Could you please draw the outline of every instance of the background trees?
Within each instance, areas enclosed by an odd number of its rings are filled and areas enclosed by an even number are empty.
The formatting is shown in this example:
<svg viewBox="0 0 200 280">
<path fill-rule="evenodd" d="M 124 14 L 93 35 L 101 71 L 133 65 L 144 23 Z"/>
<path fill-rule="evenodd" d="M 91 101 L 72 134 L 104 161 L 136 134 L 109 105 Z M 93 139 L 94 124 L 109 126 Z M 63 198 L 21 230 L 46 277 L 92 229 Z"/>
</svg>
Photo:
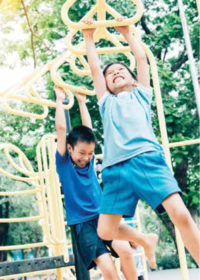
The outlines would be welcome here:
<svg viewBox="0 0 200 280">
<path fill-rule="evenodd" d="M 143 40 L 150 48 L 156 58 L 158 67 L 161 89 L 163 100 L 169 141 L 173 142 L 198 138 L 198 120 L 188 61 L 177 3 L 175 0 L 144 0 L 145 12 L 141 20 L 137 25 L 141 32 Z M 61 20 L 60 11 L 65 0 L 35 0 L 29 1 L 19 0 L 11 1 L 7 0 L 10 9 L 1 9 L 0 25 L 1 29 L 0 35 L 1 39 L 0 46 L 0 65 L 15 69 L 15 62 L 24 65 L 31 65 L 33 69 L 42 65 L 53 59 L 65 50 L 65 39 L 68 29 Z M 1 110 L 0 115 L 1 128 L 0 133 L 1 142 L 11 142 L 23 150 L 36 169 L 35 154 L 35 148 L 42 135 L 55 132 L 54 119 L 54 109 L 49 109 L 49 116 L 43 121 L 27 119 L 10 115 Z M 176 177 L 183 192 L 184 201 L 195 219 L 199 218 L 199 199 L 198 170 L 199 158 L 197 145 L 171 149 L 174 172 Z M 195 1 L 185 0 L 184 5 L 195 59 L 198 60 L 198 15 Z M 96 103 L 96 97 L 89 97 L 88 105 L 92 118 L 94 128 L 98 138 L 97 152 L 99 153 L 103 144 L 101 120 Z M 81 77 L 73 73 L 67 62 L 59 70 L 64 80 L 75 85 L 84 85 L 92 89 L 92 80 L 87 77 Z M 167 239 L 170 244 L 174 235 L 173 227 L 166 216 L 160 216 L 168 229 L 170 236 L 160 223 L 154 219 L 149 220 L 146 214 L 144 223 L 148 231 L 153 228 L 163 232 L 163 239 Z M 77 22 L 95 1 L 91 0 L 81 0 L 76 2 L 70 10 L 70 18 Z M 116 1 L 111 0 L 106 1 L 123 15 L 129 16 L 135 13 L 130 0 Z M 51 99 L 53 98 L 53 83 L 47 74 L 39 84 L 41 94 Z M 12 216 L 14 210 L 12 200 L 8 198 L 0 199 L 0 216 L 5 217 Z M 13 236 L 13 231 L 6 225 L 0 225 L 0 240 L 0 245 L 16 241 Z M 80 120 L 77 103 L 70 111 L 72 126 L 80 124 Z M 159 129 L 156 111 L 155 100 L 153 100 L 153 125 L 159 139 Z M 1 178 L 0 190 L 5 190 L 12 183 Z M 29 108 L 33 113 L 40 110 L 36 105 Z M 74 40 L 78 42 L 83 39 L 80 32 Z M 101 60 L 108 61 L 111 56 L 105 55 Z M 115 58 L 120 60 L 124 59 L 121 54 L 117 54 Z M 105 46 L 109 42 L 101 41 L 98 45 Z M 10 59 L 14 54 L 15 60 Z M 6 164 L 5 160 L 2 158 L 3 164 Z"/>
</svg>

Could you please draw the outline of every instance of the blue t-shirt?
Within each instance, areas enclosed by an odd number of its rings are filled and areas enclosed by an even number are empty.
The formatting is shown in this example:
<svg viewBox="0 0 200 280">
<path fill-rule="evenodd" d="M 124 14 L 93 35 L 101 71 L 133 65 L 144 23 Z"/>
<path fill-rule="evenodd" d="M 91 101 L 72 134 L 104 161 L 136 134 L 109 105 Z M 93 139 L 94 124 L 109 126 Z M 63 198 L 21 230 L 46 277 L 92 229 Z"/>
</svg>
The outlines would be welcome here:
<svg viewBox="0 0 200 280">
<path fill-rule="evenodd" d="M 101 98 L 98 103 L 100 107 L 100 113 L 102 118 L 104 130 L 104 151 L 103 168 L 107 167 L 128 159 L 145 152 L 155 150 L 162 150 L 162 148 L 156 139 L 152 128 L 151 117 L 152 88 L 147 88 L 141 85 L 136 86 L 132 92 L 122 92 L 116 95 L 106 92 Z"/>
<path fill-rule="evenodd" d="M 80 168 L 72 162 L 71 158 L 67 152 L 63 157 L 56 151 L 56 167 L 59 177 L 64 195 L 65 201 L 66 212 L 68 225 L 72 225 L 88 221 L 93 219 L 98 216 L 99 212 L 99 207 L 101 199 L 102 193 L 101 188 L 99 184 L 95 173 L 94 166 L 94 156 L 88 165 L 84 168 Z"/>
</svg>

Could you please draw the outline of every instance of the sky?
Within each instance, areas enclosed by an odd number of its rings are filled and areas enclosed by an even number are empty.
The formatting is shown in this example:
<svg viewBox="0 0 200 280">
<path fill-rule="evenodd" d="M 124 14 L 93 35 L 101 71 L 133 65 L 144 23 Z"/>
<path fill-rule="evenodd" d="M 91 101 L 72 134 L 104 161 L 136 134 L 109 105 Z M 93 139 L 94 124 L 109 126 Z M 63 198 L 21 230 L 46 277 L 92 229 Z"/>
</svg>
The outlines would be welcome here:
<svg viewBox="0 0 200 280">
<path fill-rule="evenodd" d="M 6 54 L 6 61 L 7 65 L 11 65 L 13 67 L 12 68 L 0 66 L 0 93 L 21 80 L 35 71 L 33 64 L 33 60 L 30 56 L 28 63 L 30 64 L 27 66 L 22 66 L 20 62 L 19 57 L 17 53 L 9 54 L 10 53 Z M 21 30 L 19 26 L 16 26 L 14 31 L 8 35 L 16 42 L 16 45 L 20 38 L 21 39 L 25 39 L 30 34 L 24 34 Z M 60 52 L 60 54 L 66 51 L 66 38 L 62 38 L 55 43 L 55 46 L 56 50 Z M 0 40 L 2 40 L 3 41 L 6 37 L 6 35 L 0 33 Z"/>
<path fill-rule="evenodd" d="M 31 67 L 22 67 L 18 66 L 12 70 L 7 68 L 0 68 L 0 81 L 1 79 L 0 86 L 0 92 L 2 92 L 8 88 L 24 78 L 33 72 L 33 68 Z"/>
<path fill-rule="evenodd" d="M 8 52 L 5 56 L 6 62 L 7 65 L 11 65 L 12 69 L 8 67 L 0 66 L 0 93 L 11 86 L 12 85 L 21 80 L 28 75 L 34 71 L 33 67 L 33 62 L 31 62 L 32 65 L 24 67 L 20 65 L 19 57 L 16 52 L 12 54 Z M 28 39 L 26 38 L 31 36 L 30 35 L 23 32 L 21 28 L 20 21 L 20 19 L 17 25 L 16 23 L 13 27 L 12 25 L 13 31 L 11 32 L 2 32 L 0 28 L 0 39 L 1 43 L 5 42 L 6 45 L 6 40 L 12 38 L 13 45 L 14 44 L 18 44 L 18 41 Z"/>
</svg>

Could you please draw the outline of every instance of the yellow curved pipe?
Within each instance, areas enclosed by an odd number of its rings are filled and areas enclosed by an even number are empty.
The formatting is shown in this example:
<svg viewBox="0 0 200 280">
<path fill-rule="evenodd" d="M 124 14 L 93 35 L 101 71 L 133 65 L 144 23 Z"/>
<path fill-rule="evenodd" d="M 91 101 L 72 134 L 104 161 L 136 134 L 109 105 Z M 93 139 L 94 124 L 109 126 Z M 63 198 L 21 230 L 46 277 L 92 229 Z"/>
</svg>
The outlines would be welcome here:
<svg viewBox="0 0 200 280">
<path fill-rule="evenodd" d="M 75 29 L 81 29 L 96 28 L 107 27 L 111 27 L 134 24 L 135 23 L 139 21 L 143 13 L 143 5 L 141 1 L 139 0 L 131 0 L 136 6 L 137 10 L 135 16 L 132 17 L 124 20 L 121 22 L 114 20 L 106 20 L 105 16 L 104 15 L 103 19 L 99 19 L 100 15 L 103 14 L 105 15 L 106 12 L 109 12 L 114 18 L 116 14 L 113 14 L 112 10 L 113 11 L 107 3 L 105 3 L 105 0 L 97 0 L 97 4 L 93 7 L 93 11 L 95 8 L 97 11 L 97 16 L 98 20 L 89 25 L 81 22 L 74 22 L 69 19 L 68 14 L 70 7 L 77 1 L 75 0 L 69 0 L 65 2 L 66 3 L 62 6 L 61 13 L 61 17 L 64 23 L 69 27 Z M 91 14 L 87 14 L 82 18 L 86 18 L 91 17 Z"/>
</svg>

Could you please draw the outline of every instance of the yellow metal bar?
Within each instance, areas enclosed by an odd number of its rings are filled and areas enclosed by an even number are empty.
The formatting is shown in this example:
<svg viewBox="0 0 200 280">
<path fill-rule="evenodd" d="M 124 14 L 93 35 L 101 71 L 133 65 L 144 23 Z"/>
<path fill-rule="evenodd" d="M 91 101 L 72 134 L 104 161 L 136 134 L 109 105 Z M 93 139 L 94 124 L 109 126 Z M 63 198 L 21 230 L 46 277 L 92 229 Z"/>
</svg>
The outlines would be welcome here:
<svg viewBox="0 0 200 280">
<path fill-rule="evenodd" d="M 200 139 L 195 139 L 193 140 L 187 140 L 178 142 L 170 143 L 169 142 L 169 147 L 171 148 L 176 147 L 188 145 L 200 144 Z"/>
<path fill-rule="evenodd" d="M 6 176 L 16 180 L 24 181 L 28 181 L 32 182 L 35 187 L 39 187 L 33 182 L 38 178 L 38 174 L 35 172 L 34 172 L 32 167 L 29 161 L 25 155 L 19 148 L 12 144 L 8 143 L 1 143 L 0 146 L 0 150 L 4 150 L 5 154 L 6 155 L 8 160 L 13 167 L 24 174 L 29 176 L 31 177 L 22 177 L 14 175 L 8 172 L 1 168 L 0 169 L 0 173 Z M 8 148 L 9 149 L 13 151 L 19 155 L 17 156 L 21 156 L 27 169 L 23 169 L 21 168 L 13 161 L 8 152 Z"/>
<path fill-rule="evenodd" d="M 162 142 L 167 162 L 171 169 L 172 169 L 171 161 L 171 157 L 169 147 L 168 137 L 167 133 L 163 106 L 161 94 L 160 90 L 159 79 L 158 75 L 157 66 L 153 55 L 146 45 L 143 44 L 144 49 L 145 49 L 151 66 L 153 83 L 154 85 L 154 90 L 155 92 L 157 109 L 160 128 Z M 189 280 L 188 275 L 188 271 L 186 263 L 186 258 L 184 246 L 181 238 L 179 234 L 176 234 L 177 245 L 179 255 L 180 265 L 182 277 L 185 280 Z M 178 231 L 179 230 L 175 229 L 177 233 Z"/>
<path fill-rule="evenodd" d="M 30 171 L 26 169 L 20 167 L 19 164 L 15 163 L 13 159 L 10 155 L 9 150 L 8 152 L 9 147 L 7 145 L 4 149 L 4 151 L 9 163 L 18 171 L 21 173 L 22 173 L 28 176 L 34 176 L 35 174 L 35 172 L 34 171 Z"/>
<path fill-rule="evenodd" d="M 32 216 L 32 217 L 16 218 L 2 218 L 0 219 L 0 223 L 10 223 L 23 222 L 27 222 L 36 221 L 40 220 L 44 218 L 43 216 Z"/>
<path fill-rule="evenodd" d="M 137 9 L 136 12 L 136 13 L 133 17 L 126 19 L 122 22 L 119 22 L 115 20 L 106 20 L 105 18 L 102 20 L 94 21 L 93 24 L 89 25 L 85 24 L 80 21 L 78 22 L 74 22 L 70 20 L 68 16 L 68 12 L 70 8 L 75 2 L 77 0 L 70 0 L 66 1 L 62 8 L 61 12 L 61 16 L 63 21 L 67 26 L 71 28 L 78 29 L 104 27 L 113 27 L 123 25 L 128 25 L 133 24 L 139 21 L 143 13 L 143 5 L 141 1 L 139 0 L 132 0 L 133 4 L 135 4 Z M 99 11 L 102 13 L 102 10 Z M 104 6 L 107 7 L 107 5 Z M 86 16 L 83 17 L 86 18 Z"/>
<path fill-rule="evenodd" d="M 94 35 L 94 39 L 97 43 L 100 39 L 105 39 L 111 41 L 114 45 L 114 47 L 104 48 L 97 48 L 97 54 L 102 54 L 123 53 L 129 59 L 130 63 L 130 68 L 133 70 L 135 67 L 135 60 L 134 56 L 130 53 L 130 47 L 123 46 L 121 42 L 119 41 L 124 41 L 124 38 L 120 35 L 114 35 L 109 32 L 106 28 L 102 28 L 100 29 L 95 31 Z M 68 45 L 68 49 L 75 55 L 71 55 L 70 61 L 70 65 L 74 72 L 80 75 L 91 75 L 90 71 L 89 66 L 86 62 L 83 56 L 86 55 L 86 50 L 84 42 L 79 43 L 81 44 L 76 45 L 72 45 L 71 40 L 72 42 L 73 36 L 76 34 L 77 30 L 73 30 L 68 33 L 67 39 Z M 81 69 L 76 66 L 75 61 L 78 58 L 80 62 L 81 61 L 84 66 L 84 69 Z M 131 31 L 135 33 L 139 39 L 139 37 L 137 31 L 134 27 L 131 27 Z"/>
<path fill-rule="evenodd" d="M 0 192 L 0 196 L 14 196 L 25 195 L 34 194 L 40 192 L 40 190 L 38 189 L 33 189 L 31 190 L 18 191 L 12 192 Z"/>
<path fill-rule="evenodd" d="M 32 248 L 41 247 L 45 247 L 49 245 L 49 243 L 45 242 L 38 242 L 40 243 L 35 243 L 20 245 L 14 245 L 4 246 L 0 246 L 0 251 L 8 251 L 12 250 L 25 249 Z"/>
<path fill-rule="evenodd" d="M 187 262 L 185 253 L 185 249 L 183 244 L 179 230 L 175 227 L 176 240 L 178 249 L 178 252 L 180 265 L 182 277 L 183 280 L 189 280 L 190 278 L 189 279 L 189 274 L 187 266 Z"/>
<path fill-rule="evenodd" d="M 118 46 L 112 47 L 97 48 L 96 50 L 98 55 L 103 54 L 122 53 L 130 52 L 130 47 L 126 46 L 123 46 L 118 40 L 119 36 L 111 34 L 110 32 L 105 29 L 103 29 L 103 32 L 98 32 L 98 30 L 95 31 L 94 37 L 95 41 L 98 41 L 100 39 L 104 39 L 113 41 L 115 38 L 117 39 L 115 44 Z M 68 33 L 67 38 L 67 46 L 70 52 L 77 55 L 86 55 L 86 51 L 85 44 L 82 42 L 76 45 L 72 45 L 72 42 L 71 42 L 74 36 L 77 32 L 76 30 L 72 30 Z M 120 38 L 123 40 L 123 39 L 121 36 Z"/>
<path fill-rule="evenodd" d="M 115 18 L 121 15 L 107 4 L 105 0 L 97 0 L 97 4 L 83 17 L 86 18 L 92 17 L 97 13 L 97 21 L 90 25 L 87 25 L 80 22 L 76 23 L 69 20 L 68 15 L 68 10 L 75 2 L 75 0 L 69 0 L 63 5 L 62 12 L 62 16 L 63 20 L 71 29 L 67 37 L 69 42 L 68 47 L 69 51 L 60 56 L 36 71 L 22 81 L 0 94 L 1 99 L 4 109 L 11 113 L 20 115 L 26 117 L 31 117 L 40 119 L 45 118 L 48 112 L 48 107 L 55 107 L 55 102 L 41 98 L 35 89 L 34 84 L 45 74 L 49 71 L 55 84 L 62 87 L 69 98 L 69 103 L 65 109 L 69 109 L 73 106 L 74 98 L 71 91 L 78 91 L 84 94 L 91 95 L 95 95 L 94 91 L 89 90 L 66 84 L 62 79 L 58 73 L 59 67 L 66 61 L 70 62 L 71 68 L 81 75 L 90 75 L 89 67 L 84 57 L 85 53 L 85 48 L 82 43 L 76 46 L 72 46 L 71 41 L 73 37 L 80 28 L 97 28 L 94 36 L 96 42 L 100 39 L 110 40 L 115 47 L 107 48 L 97 49 L 98 54 L 121 52 L 127 56 L 130 61 L 131 69 L 134 69 L 135 63 L 129 47 L 125 47 L 121 44 L 122 38 L 118 35 L 110 34 L 105 27 L 112 27 L 122 25 L 129 25 L 138 21 L 142 15 L 143 11 L 143 6 L 141 0 L 131 0 L 136 6 L 136 15 L 121 22 L 114 20 L 106 20 L 106 12 L 111 14 Z M 18 166 L 8 152 L 9 146 L 4 147 L 0 146 L 4 150 L 10 164 L 17 170 L 27 176 L 26 178 L 14 175 L 1 169 L 0 173 L 13 179 L 23 181 L 30 181 L 36 188 L 32 190 L 17 192 L 0 192 L 0 195 L 11 195 L 36 194 L 40 215 L 40 220 L 42 217 L 42 227 L 45 243 L 51 250 L 54 255 L 62 253 L 68 256 L 66 248 L 68 248 L 65 233 L 65 224 L 63 216 L 62 201 L 62 196 L 60 192 L 60 186 L 55 169 L 55 161 L 54 157 L 55 153 L 55 136 L 46 136 L 37 147 L 38 173 L 34 172 L 28 159 L 15 149 L 12 149 L 18 154 L 20 163 Z M 169 144 L 168 140 L 158 77 L 156 63 L 152 53 L 146 45 L 142 44 L 150 63 L 156 99 L 158 115 L 162 141 L 168 163 L 171 168 L 171 160 L 169 148 L 200 143 L 199 139 L 195 140 L 188 140 Z M 11 108 L 8 103 L 13 100 L 23 102 L 37 104 L 43 107 L 43 113 L 39 115 L 21 111 Z M 176 236 L 183 280 L 188 280 L 188 274 L 184 248 L 179 233 L 176 228 Z M 1 219 L 0 221 L 26 221 L 38 218 L 36 217 L 24 217 L 26 218 Z M 75 64 L 75 59 L 79 59 L 85 69 L 78 69 Z M 62 279 L 63 273 L 62 269 L 56 270 L 58 280 Z M 38 247 L 38 244 L 45 244 L 43 243 L 22 245 L 22 248 L 30 248 L 26 246 Z M 148 278 L 145 259 L 143 259 L 145 271 L 145 279 Z M 25 95 L 19 95 L 15 92 L 22 90 L 24 87 Z M 16 248 L 16 246 L 6 246 L 1 248 Z M 137 31 L 133 26 L 133 32 L 138 36 Z M 138 227 L 140 227 L 140 220 L 138 215 Z M 102 155 L 97 155 L 96 158 L 102 158 Z"/>
<path fill-rule="evenodd" d="M 42 161 L 43 161 L 42 166 L 40 162 L 40 168 L 42 167 L 43 172 L 45 175 L 44 180 L 45 178 L 45 184 L 47 195 L 49 211 L 50 224 L 51 232 L 51 237 L 54 242 L 54 246 L 52 246 L 52 250 L 54 255 L 58 255 L 63 254 L 66 260 L 68 260 L 67 242 L 66 237 L 64 221 L 63 214 L 62 200 L 60 190 L 60 184 L 58 184 L 56 171 L 55 166 L 55 135 L 45 135 L 41 140 L 37 148 L 38 154 L 41 149 Z M 58 270 L 58 274 L 61 273 L 61 270 Z"/>
<path fill-rule="evenodd" d="M 51 75 L 52 79 L 56 85 L 57 85 L 64 88 L 62 89 L 66 89 L 67 93 L 68 91 L 68 96 L 70 99 L 71 100 L 70 107 L 72 107 L 74 103 L 74 97 L 71 91 L 78 92 L 90 95 L 94 95 L 95 93 L 85 89 L 83 89 L 79 87 L 67 84 L 67 87 L 66 84 L 59 75 L 58 73 L 58 69 L 69 57 L 69 52 L 66 52 L 54 63 L 51 69 Z"/>
<path fill-rule="evenodd" d="M 40 98 L 41 99 L 34 97 L 30 97 L 21 95 L 11 94 L 13 95 L 9 95 L 5 98 L 7 98 L 6 102 L 8 102 L 8 100 L 14 100 L 26 102 L 32 104 L 36 104 L 40 105 L 47 106 L 51 107 L 56 108 L 56 106 L 55 102 L 51 101 L 52 100 L 47 100 Z M 69 106 L 65 105 L 64 104 L 64 108 L 65 110 L 69 109 Z M 45 110 L 44 115 L 47 116 L 48 110 Z M 18 109 L 18 112 L 22 112 L 24 111 L 19 111 Z M 15 109 L 10 108 L 13 110 Z"/>
<path fill-rule="evenodd" d="M 47 242 L 52 243 L 53 241 L 50 234 L 50 228 L 49 215 L 47 207 L 46 191 L 44 175 L 43 175 L 44 173 L 42 167 L 42 160 L 40 151 L 41 149 L 41 142 L 37 145 L 36 150 L 37 160 L 38 166 L 38 170 L 40 175 L 39 177 L 39 181 L 41 188 L 42 192 L 41 193 L 41 198 L 43 202 L 42 212 L 44 216 L 45 217 L 44 222 L 42 225 L 43 232 L 46 240 Z"/>
<path fill-rule="evenodd" d="M 200 16 L 200 1 L 198 0 L 196 0 L 197 7 L 199 16 Z"/>
<path fill-rule="evenodd" d="M 33 86 L 46 72 L 50 71 L 52 67 L 56 62 L 61 60 L 64 55 L 65 57 L 65 52 L 64 54 L 58 57 L 39 69 L 34 72 L 34 73 L 30 75 L 21 82 L 16 85 L 15 85 L 2 93 L 0 93 L 2 105 L 5 110 L 9 113 L 22 116 L 25 117 L 29 117 L 37 119 L 43 119 L 47 116 L 48 112 L 48 108 L 47 106 L 56 108 L 56 106 L 55 102 L 41 98 L 39 94 L 36 91 Z M 9 104 L 8 105 L 9 100 L 18 100 L 18 101 L 36 104 L 42 106 L 44 112 L 40 114 L 36 114 L 29 112 L 20 110 L 20 109 L 11 108 Z M 71 94 L 66 83 L 63 82 L 61 83 L 65 85 L 63 87 L 65 91 L 69 98 L 69 103 L 68 105 L 64 105 L 64 109 L 70 109 L 73 105 L 73 95 Z M 25 96 L 16 94 L 16 92 L 24 89 L 25 87 Z M 57 85 L 61 86 L 59 80 Z"/>
</svg>

